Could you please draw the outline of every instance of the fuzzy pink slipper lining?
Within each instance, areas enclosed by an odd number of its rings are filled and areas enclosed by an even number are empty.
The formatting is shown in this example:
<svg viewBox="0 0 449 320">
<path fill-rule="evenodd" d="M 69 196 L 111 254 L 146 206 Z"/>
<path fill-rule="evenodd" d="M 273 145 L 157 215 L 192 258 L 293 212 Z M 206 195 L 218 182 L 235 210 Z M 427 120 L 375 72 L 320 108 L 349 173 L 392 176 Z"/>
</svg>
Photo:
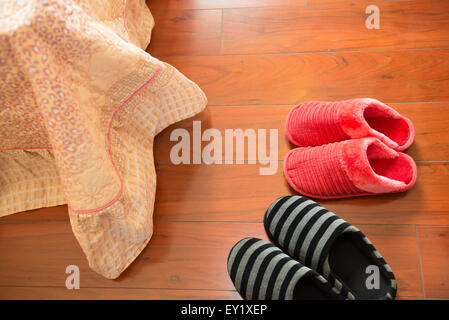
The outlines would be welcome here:
<svg viewBox="0 0 449 320">
<path fill-rule="evenodd" d="M 409 189 L 415 184 L 417 176 L 417 168 L 415 162 L 410 156 L 393 150 L 376 138 L 369 137 L 338 142 L 316 147 L 297 148 L 290 151 L 286 156 L 284 162 L 284 174 L 290 186 L 303 195 L 316 198 L 337 198 L 366 195 L 401 192 Z"/>
<path fill-rule="evenodd" d="M 415 136 L 415 130 L 412 122 L 407 118 L 401 115 L 392 108 L 377 100 L 369 98 L 361 98 L 334 102 L 319 102 L 315 101 L 302 103 L 292 109 L 287 118 L 285 130 L 288 138 L 291 142 L 299 146 L 316 146 L 350 139 L 366 137 L 376 137 L 391 148 L 400 151 L 404 150 L 412 144 Z"/>
</svg>

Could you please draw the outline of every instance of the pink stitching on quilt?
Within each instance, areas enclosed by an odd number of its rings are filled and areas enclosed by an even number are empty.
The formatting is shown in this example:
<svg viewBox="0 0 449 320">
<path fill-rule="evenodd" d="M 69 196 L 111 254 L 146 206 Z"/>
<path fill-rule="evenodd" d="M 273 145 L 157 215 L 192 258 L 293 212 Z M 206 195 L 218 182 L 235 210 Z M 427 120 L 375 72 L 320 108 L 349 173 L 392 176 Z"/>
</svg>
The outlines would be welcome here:
<svg viewBox="0 0 449 320">
<path fill-rule="evenodd" d="M 162 65 L 159 65 L 158 68 L 151 78 L 129 96 L 115 111 L 110 121 L 108 131 L 108 150 L 111 161 L 115 171 L 118 176 L 120 183 L 120 189 L 117 195 L 108 203 L 98 208 L 86 210 L 74 210 L 68 203 L 67 205 L 70 210 L 77 214 L 92 213 L 102 210 L 110 206 L 116 202 L 120 197 L 123 192 L 123 182 L 121 178 L 120 173 L 114 161 L 111 148 L 111 129 L 113 121 L 118 113 L 122 110 L 127 103 L 133 98 L 143 89 L 152 82 L 162 69 Z M 0 151 L 15 151 L 22 150 L 20 151 L 33 150 L 52 150 L 52 147 L 31 147 L 27 148 L 14 148 L 0 149 Z M 127 26 L 126 7 L 127 0 L 123 0 L 123 17 L 124 27 L 130 41 L 135 44 L 130 34 Z"/>
<path fill-rule="evenodd" d="M 110 206 L 116 202 L 122 194 L 123 190 L 123 182 L 120 175 L 119 171 L 114 162 L 111 147 L 111 129 L 113 121 L 118 113 L 122 110 L 127 103 L 133 98 L 143 89 L 152 82 L 162 69 L 162 65 L 159 64 L 158 68 L 150 79 L 148 80 L 140 87 L 129 96 L 114 112 L 109 124 L 108 131 L 108 151 L 113 167 L 119 178 L 120 182 L 120 190 L 118 194 L 110 202 L 105 205 L 98 208 L 86 210 L 75 210 L 68 204 L 68 208 L 75 213 L 81 214 L 88 213 L 93 213 L 104 209 Z M 19 150 L 23 151 L 30 150 L 52 150 L 52 147 L 32 147 L 28 148 L 18 148 L 0 149 L 0 151 L 12 151 Z"/>
<path fill-rule="evenodd" d="M 160 64 L 153 76 L 132 94 L 117 108 L 112 117 L 109 124 L 108 133 L 108 144 L 109 146 L 108 150 L 111 161 L 114 168 L 119 178 L 120 182 L 120 190 L 116 197 L 104 206 L 98 208 L 86 210 L 74 210 L 68 203 L 68 208 L 75 213 L 79 214 L 92 213 L 102 210 L 110 206 L 116 202 L 122 194 L 123 190 L 123 182 L 121 178 L 120 173 L 114 161 L 111 148 L 111 129 L 113 121 L 118 113 L 119 113 L 130 100 L 149 84 L 152 82 L 162 69 Z"/>
<path fill-rule="evenodd" d="M 126 8 L 127 0 L 123 0 L 123 18 L 124 28 L 127 34 L 130 41 L 134 44 L 135 44 L 131 36 L 127 25 L 127 21 Z M 52 150 L 52 147 L 33 147 L 29 148 L 13 148 L 1 149 L 0 147 L 0 152 L 3 151 L 12 151 L 23 150 L 21 151 L 28 150 Z"/>
</svg>

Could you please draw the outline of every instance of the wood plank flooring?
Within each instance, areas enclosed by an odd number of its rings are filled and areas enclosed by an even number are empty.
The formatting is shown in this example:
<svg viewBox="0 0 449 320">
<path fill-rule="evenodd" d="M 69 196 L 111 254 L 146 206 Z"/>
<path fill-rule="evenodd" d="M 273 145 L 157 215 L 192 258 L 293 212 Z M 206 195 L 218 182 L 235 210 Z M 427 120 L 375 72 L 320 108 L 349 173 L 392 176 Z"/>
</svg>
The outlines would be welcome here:
<svg viewBox="0 0 449 320">
<path fill-rule="evenodd" d="M 170 126 L 156 137 L 154 150 L 158 180 L 154 218 L 155 225 L 153 238 L 139 257 L 116 281 L 107 280 L 90 270 L 84 255 L 72 233 L 65 206 L 46 208 L 16 214 L 0 219 L 0 299 L 240 299 L 227 275 L 226 254 L 236 241 L 249 236 L 266 238 L 261 221 L 267 206 L 278 196 L 296 193 L 287 185 L 282 172 L 283 157 L 293 146 L 286 140 L 284 132 L 285 117 L 292 106 L 299 102 L 311 100 L 337 100 L 358 97 L 372 97 L 386 102 L 413 121 L 416 129 L 416 142 L 406 151 L 417 161 L 419 174 L 417 185 L 407 193 L 338 200 L 323 200 L 319 202 L 366 233 L 391 266 L 398 280 L 398 297 L 402 299 L 449 299 L 449 131 L 449 3 L 444 0 L 387 0 L 381 1 L 317 0 L 148 0 L 156 24 L 148 52 L 175 67 L 201 86 L 209 100 L 209 107 L 201 114 Z M 169 140 L 174 128 L 185 128 L 193 139 L 193 121 L 200 121 L 202 130 L 216 129 L 221 133 L 214 138 L 224 139 L 225 129 L 278 129 L 278 148 L 266 144 L 266 154 L 271 156 L 269 164 L 255 163 L 246 150 L 233 152 L 233 164 L 217 164 L 173 165 L 170 161 L 170 149 L 177 143 Z M 81 272 L 81 290 L 65 289 L 65 267 L 71 264 L 79 265 Z M 370 4 L 380 8 L 380 30 L 369 30 L 365 28 L 366 8 Z M 274 175 L 260 175 L 259 169 L 268 166 L 278 169 Z"/>
</svg>

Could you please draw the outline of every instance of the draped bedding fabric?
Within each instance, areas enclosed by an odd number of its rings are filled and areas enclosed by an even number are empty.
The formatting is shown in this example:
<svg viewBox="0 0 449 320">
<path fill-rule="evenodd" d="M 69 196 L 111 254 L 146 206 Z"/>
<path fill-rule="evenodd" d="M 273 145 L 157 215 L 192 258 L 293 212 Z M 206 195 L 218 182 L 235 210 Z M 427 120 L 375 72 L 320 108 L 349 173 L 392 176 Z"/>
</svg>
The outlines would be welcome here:
<svg viewBox="0 0 449 320">
<path fill-rule="evenodd" d="M 186 78 L 173 67 L 158 60 L 144 51 L 149 43 L 154 22 L 144 0 L 3 0 L 0 4 L 0 216 L 38 208 L 67 204 L 72 229 L 93 270 L 108 278 L 117 278 L 146 246 L 153 233 L 152 216 L 155 196 L 156 178 L 153 156 L 153 137 L 170 124 L 192 116 L 204 109 L 207 99 L 198 86 Z"/>
</svg>

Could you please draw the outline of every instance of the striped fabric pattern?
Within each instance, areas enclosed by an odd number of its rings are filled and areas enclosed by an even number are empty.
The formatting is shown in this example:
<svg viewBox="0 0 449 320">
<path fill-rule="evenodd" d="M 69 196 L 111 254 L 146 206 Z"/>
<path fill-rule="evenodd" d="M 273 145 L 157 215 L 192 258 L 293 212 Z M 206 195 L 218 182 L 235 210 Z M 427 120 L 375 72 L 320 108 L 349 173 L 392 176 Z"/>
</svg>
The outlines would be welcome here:
<svg viewBox="0 0 449 320">
<path fill-rule="evenodd" d="M 249 300 L 292 300 L 295 287 L 299 280 L 307 274 L 312 276 L 322 283 L 327 283 L 326 279 L 309 268 L 294 260 L 277 247 L 267 241 L 254 238 L 246 238 L 239 241 L 231 250 L 228 257 L 228 272 L 236 288 L 243 298 Z"/>
<path fill-rule="evenodd" d="M 375 258 L 377 259 L 377 264 L 382 267 L 385 275 L 390 279 L 391 287 L 390 291 L 386 294 L 385 299 L 393 299 L 396 293 L 396 282 L 391 269 L 380 254 L 362 232 L 358 229 L 312 200 L 306 197 L 297 195 L 298 196 L 286 196 L 279 198 L 272 203 L 266 212 L 264 218 L 264 225 L 267 233 L 272 241 L 294 258 L 314 270 L 325 277 L 333 287 L 333 291 L 346 296 L 350 299 L 354 298 L 353 293 L 335 277 L 330 268 L 328 259 L 329 255 L 329 251 L 335 239 L 340 235 L 347 232 L 353 232 L 358 234 L 365 242 Z"/>
</svg>

